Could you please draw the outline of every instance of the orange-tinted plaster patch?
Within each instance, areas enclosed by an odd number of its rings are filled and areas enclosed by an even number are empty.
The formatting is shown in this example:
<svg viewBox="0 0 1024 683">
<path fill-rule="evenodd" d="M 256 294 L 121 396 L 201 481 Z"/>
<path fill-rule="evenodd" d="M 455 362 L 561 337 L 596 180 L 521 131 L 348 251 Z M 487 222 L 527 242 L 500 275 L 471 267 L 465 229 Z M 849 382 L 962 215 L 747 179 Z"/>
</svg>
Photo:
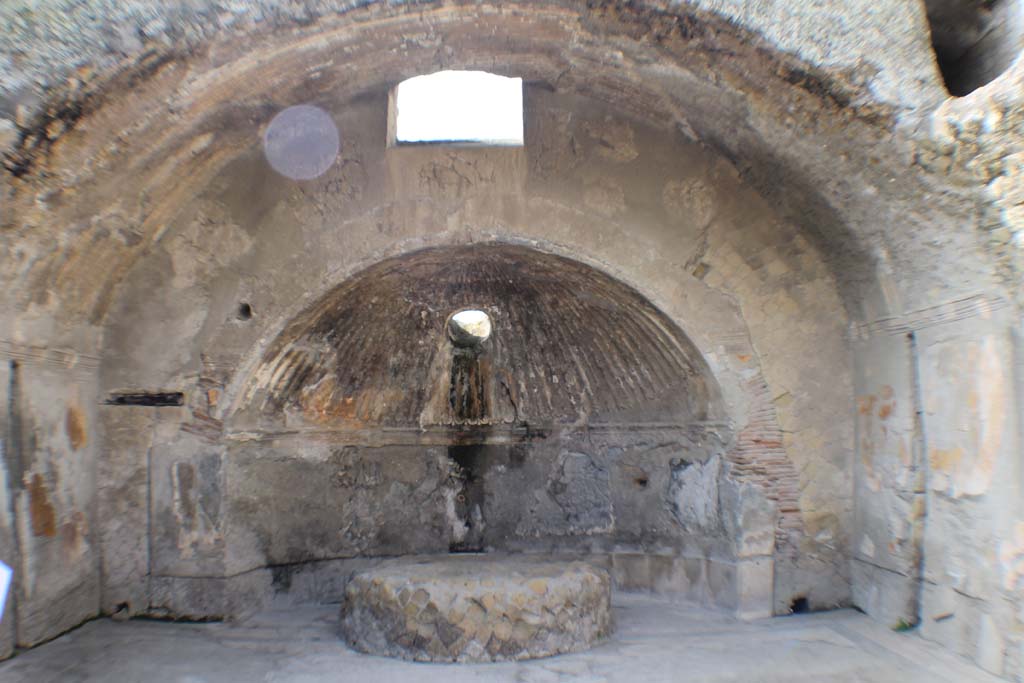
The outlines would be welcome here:
<svg viewBox="0 0 1024 683">
<path fill-rule="evenodd" d="M 42 475 L 37 473 L 33 476 L 28 488 L 29 494 L 29 508 L 32 531 L 35 536 L 55 537 L 57 532 L 56 523 L 56 511 L 49 498 L 49 493 L 45 485 Z"/>
<path fill-rule="evenodd" d="M 857 397 L 858 407 L 858 412 L 862 415 L 868 415 L 872 413 L 876 398 L 874 395 L 865 395 Z"/>
<path fill-rule="evenodd" d="M 930 457 L 930 465 L 932 469 L 948 473 L 952 473 L 958 466 L 963 458 L 964 454 L 963 450 L 958 447 L 947 449 L 943 449 L 935 448 L 931 450 Z"/>
<path fill-rule="evenodd" d="M 68 407 L 66 412 L 65 427 L 67 435 L 73 450 L 78 450 L 87 444 L 87 430 L 84 416 L 80 408 L 73 405 Z"/>
</svg>

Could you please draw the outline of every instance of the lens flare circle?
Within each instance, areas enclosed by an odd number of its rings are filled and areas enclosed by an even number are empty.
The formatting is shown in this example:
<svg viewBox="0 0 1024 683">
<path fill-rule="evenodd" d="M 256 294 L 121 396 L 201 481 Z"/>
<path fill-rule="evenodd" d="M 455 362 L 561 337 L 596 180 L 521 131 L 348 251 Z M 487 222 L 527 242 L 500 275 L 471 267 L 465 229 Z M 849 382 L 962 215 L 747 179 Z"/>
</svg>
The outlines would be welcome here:
<svg viewBox="0 0 1024 683">
<path fill-rule="evenodd" d="M 271 121 L 264 134 L 263 141 L 264 154 L 268 162 L 276 172 L 294 180 L 309 180 L 319 177 L 333 165 L 340 149 L 340 139 L 337 127 L 329 114 L 321 108 L 311 105 L 295 105 L 282 110 Z"/>
</svg>

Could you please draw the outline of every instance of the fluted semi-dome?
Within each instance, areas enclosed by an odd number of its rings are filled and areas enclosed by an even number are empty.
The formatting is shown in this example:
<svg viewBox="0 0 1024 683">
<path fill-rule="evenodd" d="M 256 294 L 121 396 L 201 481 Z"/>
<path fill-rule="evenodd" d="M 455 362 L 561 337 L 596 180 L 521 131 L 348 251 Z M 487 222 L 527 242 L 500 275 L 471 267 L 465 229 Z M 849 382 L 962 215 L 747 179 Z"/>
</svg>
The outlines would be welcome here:
<svg viewBox="0 0 1024 683">
<path fill-rule="evenodd" d="M 371 425 L 410 426 L 606 424 L 619 422 L 676 425 L 707 419 L 715 390 L 697 350 L 678 327 L 635 290 L 582 263 L 507 243 L 420 251 L 380 262 L 340 284 L 291 323 L 270 347 L 249 383 L 248 399 L 265 420 L 359 428 Z M 451 316 L 469 308 L 488 314 L 494 331 L 479 346 L 468 348 L 454 343 L 446 327 Z"/>
</svg>

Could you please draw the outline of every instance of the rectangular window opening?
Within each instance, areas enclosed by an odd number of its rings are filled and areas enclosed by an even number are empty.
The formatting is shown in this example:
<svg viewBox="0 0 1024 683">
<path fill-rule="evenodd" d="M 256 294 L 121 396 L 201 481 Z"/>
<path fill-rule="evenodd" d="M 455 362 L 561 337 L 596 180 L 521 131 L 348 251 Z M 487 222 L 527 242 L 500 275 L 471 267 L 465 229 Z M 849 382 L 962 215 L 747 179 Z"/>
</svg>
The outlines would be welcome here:
<svg viewBox="0 0 1024 683">
<path fill-rule="evenodd" d="M 407 79 L 396 87 L 391 100 L 392 133 L 389 137 L 392 145 L 448 144 L 490 146 L 521 146 L 523 142 L 523 98 L 522 79 L 505 77 L 480 71 L 443 71 Z"/>
</svg>

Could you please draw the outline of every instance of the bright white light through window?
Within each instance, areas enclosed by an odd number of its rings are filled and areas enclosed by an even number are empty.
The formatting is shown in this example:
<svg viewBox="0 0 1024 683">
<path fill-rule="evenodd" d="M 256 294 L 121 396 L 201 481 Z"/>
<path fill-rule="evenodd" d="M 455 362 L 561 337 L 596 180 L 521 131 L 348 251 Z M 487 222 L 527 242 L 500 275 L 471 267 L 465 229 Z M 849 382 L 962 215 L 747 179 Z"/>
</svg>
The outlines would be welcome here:
<svg viewBox="0 0 1024 683">
<path fill-rule="evenodd" d="M 396 93 L 396 141 L 400 143 L 465 142 L 499 145 L 522 145 L 523 139 L 522 79 L 509 78 L 478 71 L 443 71 L 436 73 L 412 78 L 400 83 Z"/>
<path fill-rule="evenodd" d="M 451 316 L 448 324 L 450 337 L 456 345 L 467 347 L 475 346 L 487 340 L 492 333 L 492 326 L 490 318 L 486 312 L 476 309 L 469 309 L 460 311 Z"/>
</svg>

